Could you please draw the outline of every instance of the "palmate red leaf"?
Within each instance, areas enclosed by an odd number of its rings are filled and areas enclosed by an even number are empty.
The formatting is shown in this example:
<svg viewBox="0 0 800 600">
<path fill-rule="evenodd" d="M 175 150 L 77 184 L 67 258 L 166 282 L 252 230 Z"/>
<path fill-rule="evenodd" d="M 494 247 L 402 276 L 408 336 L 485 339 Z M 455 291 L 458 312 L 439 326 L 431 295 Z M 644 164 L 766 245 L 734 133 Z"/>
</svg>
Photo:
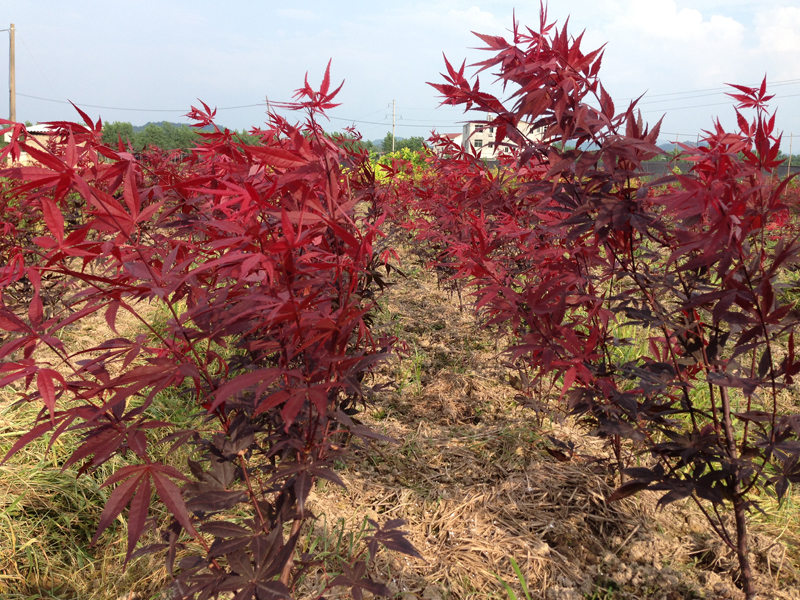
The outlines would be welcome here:
<svg viewBox="0 0 800 600">
<path fill-rule="evenodd" d="M 309 162 L 302 157 L 285 149 L 269 147 L 247 147 L 246 150 L 260 159 L 262 163 L 273 167 L 282 168 L 297 168 L 305 165 Z"/>
<path fill-rule="evenodd" d="M 572 386 L 576 379 L 578 370 L 576 366 L 574 366 L 569 369 L 565 372 L 563 379 L 563 384 L 561 393 L 560 397 L 563 398 L 564 394 L 571 389 Z"/>
<path fill-rule="evenodd" d="M 123 197 L 133 220 L 137 222 L 141 206 L 141 201 L 136 180 L 136 176 L 131 163 L 125 174 L 123 181 Z"/>
<path fill-rule="evenodd" d="M 209 407 L 207 411 L 211 412 L 232 396 L 246 389 L 262 382 L 266 385 L 270 385 L 282 375 L 282 370 L 278 368 L 268 368 L 246 373 L 235 377 L 218 388 L 214 394 L 214 400 Z"/>
<path fill-rule="evenodd" d="M 91 119 L 85 112 L 72 102 L 70 100 L 70 103 L 75 109 L 83 119 L 86 124 L 90 129 L 94 129 L 96 127 Z M 98 123 L 99 125 L 99 120 Z"/>
<path fill-rule="evenodd" d="M 129 502 L 142 479 L 147 477 L 147 472 L 142 472 L 147 469 L 147 465 L 137 465 L 137 470 L 138 474 L 128 478 L 114 489 L 107 500 L 99 520 L 98 527 L 91 541 L 91 545 L 95 544 L 101 535 L 110 525 L 122 511 Z"/>
<path fill-rule="evenodd" d="M 64 379 L 58 372 L 51 369 L 40 369 L 37 373 L 37 387 L 42 399 L 50 414 L 51 423 L 55 423 L 54 416 L 56 397 L 54 379 L 58 379 L 62 385 L 66 385 Z"/>
<path fill-rule="evenodd" d="M 224 521 L 212 521 L 199 526 L 202 532 L 216 537 L 229 538 L 236 538 L 251 536 L 254 532 L 252 531 L 232 522 Z"/>
<path fill-rule="evenodd" d="M 31 144 L 23 143 L 19 146 L 40 164 L 49 169 L 52 179 L 57 180 L 65 176 L 66 166 L 61 160 L 49 153 Z M 69 177 L 68 173 L 65 177 Z"/>
<path fill-rule="evenodd" d="M 2 464 L 9 460 L 13 455 L 33 441 L 37 439 L 53 429 L 56 423 L 62 421 L 64 416 L 60 415 L 53 421 L 46 421 L 37 425 L 22 435 L 15 442 L 0 462 Z"/>
<path fill-rule="evenodd" d="M 75 140 L 71 129 L 68 134 L 67 140 L 67 144 L 65 150 L 65 157 L 66 163 L 70 168 L 74 168 L 78 161 L 78 153 L 76 147 Z"/>
<path fill-rule="evenodd" d="M 125 563 L 129 560 L 143 532 L 151 500 L 151 485 L 149 476 L 143 476 L 137 492 L 130 504 L 128 523 L 128 539 Z"/>
<path fill-rule="evenodd" d="M 332 59 L 329 59 L 326 68 L 320 88 L 319 93 L 323 96 L 327 96 L 330 85 L 330 70 Z"/>
<path fill-rule="evenodd" d="M 62 213 L 51 199 L 44 197 L 42 199 L 42 209 L 45 222 L 51 234 L 55 236 L 59 244 L 62 244 L 64 240 L 64 219 Z"/>
<path fill-rule="evenodd" d="M 487 44 L 487 50 L 502 50 L 508 47 L 508 43 L 504 37 L 481 34 L 473 31 L 472 34 L 480 39 Z"/>
<path fill-rule="evenodd" d="M 650 484 L 649 482 L 637 481 L 629 481 L 622 485 L 611 494 L 607 500 L 608 503 L 614 502 L 625 498 L 647 488 Z"/>
<path fill-rule="evenodd" d="M 152 475 L 158 495 L 176 519 L 187 532 L 195 538 L 197 535 L 188 512 L 180 490 L 174 483 L 161 473 L 153 470 Z"/>
</svg>

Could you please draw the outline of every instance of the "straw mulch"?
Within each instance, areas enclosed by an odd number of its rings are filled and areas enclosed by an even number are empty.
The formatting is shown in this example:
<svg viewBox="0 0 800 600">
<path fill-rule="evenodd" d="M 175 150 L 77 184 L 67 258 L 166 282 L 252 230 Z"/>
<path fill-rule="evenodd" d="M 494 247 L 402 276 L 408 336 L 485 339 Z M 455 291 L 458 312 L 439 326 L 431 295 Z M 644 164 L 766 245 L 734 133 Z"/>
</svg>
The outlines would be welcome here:
<svg viewBox="0 0 800 600">
<path fill-rule="evenodd" d="M 360 452 L 342 473 L 347 490 L 327 486 L 312 493 L 311 508 L 320 518 L 307 530 L 308 539 L 324 539 L 339 518 L 356 530 L 365 516 L 380 521 L 405 518 L 410 539 L 425 559 L 421 561 L 394 553 L 380 553 L 372 577 L 386 582 L 405 600 L 509 598 L 499 579 L 511 584 L 519 598 L 525 598 L 509 559 L 517 560 L 533 598 L 553 600 L 740 598 L 742 594 L 731 581 L 736 571 L 735 557 L 719 543 L 698 510 L 689 502 L 674 503 L 661 512 L 656 510 L 657 495 L 646 493 L 609 505 L 605 500 L 619 483 L 609 469 L 604 441 L 586 436 L 575 424 L 562 418 L 544 418 L 516 405 L 513 376 L 503 364 L 503 341 L 498 335 L 477 329 L 473 317 L 426 274 L 396 282 L 385 306 L 387 328 L 409 343 L 409 354 L 384 368 L 385 379 L 395 381 L 395 391 L 379 395 L 375 409 L 360 416 L 369 425 L 399 442 Z M 768 519 L 752 519 L 753 557 L 760 587 L 772 598 L 800 599 L 795 508 L 772 512 Z M 576 459 L 558 463 L 544 451 L 549 435 L 576 443 Z"/>
</svg>

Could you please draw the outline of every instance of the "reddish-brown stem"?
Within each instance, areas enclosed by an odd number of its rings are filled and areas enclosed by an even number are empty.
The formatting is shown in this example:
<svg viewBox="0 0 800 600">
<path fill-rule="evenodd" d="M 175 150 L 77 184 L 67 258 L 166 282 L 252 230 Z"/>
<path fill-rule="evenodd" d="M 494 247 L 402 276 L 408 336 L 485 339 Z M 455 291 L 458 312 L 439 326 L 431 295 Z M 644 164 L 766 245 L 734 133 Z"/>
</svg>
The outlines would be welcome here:
<svg viewBox="0 0 800 600">
<path fill-rule="evenodd" d="M 284 566 L 282 570 L 280 578 L 280 582 L 287 586 L 289 585 L 291 572 L 293 565 L 293 559 L 290 557 L 286 564 Z M 298 533 L 302 525 L 303 519 L 295 519 L 293 522 L 290 535 L 290 539 Z"/>
</svg>

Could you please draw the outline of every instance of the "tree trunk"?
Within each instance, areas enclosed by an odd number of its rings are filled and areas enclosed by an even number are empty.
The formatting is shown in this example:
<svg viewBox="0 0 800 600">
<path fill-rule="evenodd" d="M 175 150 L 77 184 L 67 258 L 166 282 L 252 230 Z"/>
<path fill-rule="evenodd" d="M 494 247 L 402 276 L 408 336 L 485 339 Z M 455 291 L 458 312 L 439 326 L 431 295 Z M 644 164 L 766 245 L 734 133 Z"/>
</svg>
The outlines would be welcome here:
<svg viewBox="0 0 800 600">
<path fill-rule="evenodd" d="M 742 581 L 742 588 L 748 600 L 755 598 L 756 592 L 752 577 L 752 573 L 748 553 L 748 544 L 746 516 L 744 502 L 741 498 L 734 501 L 734 509 L 737 537 L 737 553 Z"/>
</svg>

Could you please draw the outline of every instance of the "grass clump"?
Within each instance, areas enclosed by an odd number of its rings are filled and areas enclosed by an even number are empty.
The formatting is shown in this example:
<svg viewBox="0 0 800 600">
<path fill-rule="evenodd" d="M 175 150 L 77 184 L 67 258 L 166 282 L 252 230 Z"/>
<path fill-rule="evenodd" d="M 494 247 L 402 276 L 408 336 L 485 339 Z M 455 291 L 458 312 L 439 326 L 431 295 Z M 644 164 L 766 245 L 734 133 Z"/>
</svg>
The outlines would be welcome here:
<svg viewBox="0 0 800 600">
<path fill-rule="evenodd" d="M 134 590 L 148 598 L 154 598 L 167 579 L 163 566 L 151 556 L 134 561 L 123 572 L 123 562 L 125 554 L 126 528 L 118 524 L 112 525 L 95 548 L 89 545 L 102 511 L 108 490 L 100 490 L 98 480 L 90 476 L 76 477 L 74 472 L 63 472 L 49 465 L 32 466 L 12 462 L 0 468 L 0 596 L 5 600 L 32 600 L 43 598 L 98 600 L 114 599 L 126 592 Z"/>
</svg>

